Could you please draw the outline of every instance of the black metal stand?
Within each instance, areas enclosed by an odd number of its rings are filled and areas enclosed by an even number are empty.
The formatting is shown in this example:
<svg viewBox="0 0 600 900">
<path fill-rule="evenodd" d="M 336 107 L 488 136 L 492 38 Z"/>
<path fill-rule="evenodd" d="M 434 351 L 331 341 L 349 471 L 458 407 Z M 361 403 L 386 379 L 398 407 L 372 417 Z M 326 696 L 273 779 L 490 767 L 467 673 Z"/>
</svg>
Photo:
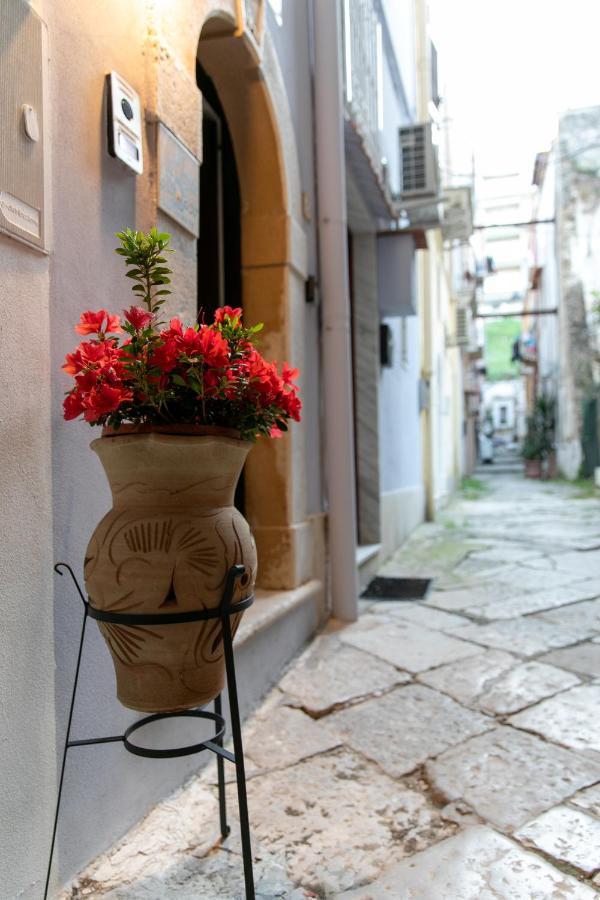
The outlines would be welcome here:
<svg viewBox="0 0 600 900">
<path fill-rule="evenodd" d="M 206 750 L 213 752 L 217 759 L 220 830 L 223 839 L 229 835 L 230 829 L 227 820 L 225 788 L 224 758 L 235 764 L 236 774 L 246 900 L 255 900 L 255 896 L 242 738 L 234 660 L 231 616 L 243 611 L 255 601 L 252 595 L 236 603 L 232 603 L 236 581 L 244 575 L 246 569 L 242 565 L 232 566 L 228 573 L 221 604 L 213 609 L 178 613 L 150 614 L 116 613 L 96 609 L 86 599 L 70 566 L 65 563 L 57 563 L 54 568 L 61 575 L 68 571 L 84 607 L 84 613 L 62 759 L 58 792 L 44 894 L 44 900 L 47 900 L 54 852 L 68 749 L 75 747 L 121 742 L 127 751 L 135 755 L 152 758 L 170 758 L 194 754 Z M 126 625 L 164 625 L 213 619 L 221 619 L 234 754 L 225 749 L 223 743 L 226 724 L 222 714 L 222 703 L 220 694 L 214 701 L 214 712 L 198 709 L 149 715 L 135 722 L 121 735 L 71 741 L 70 735 L 86 628 L 88 617 L 104 622 L 111 622 Z M 190 717 L 210 720 L 215 723 L 215 735 L 200 743 L 177 748 L 155 749 L 140 746 L 131 739 L 135 732 L 154 721 L 177 717 Z"/>
</svg>

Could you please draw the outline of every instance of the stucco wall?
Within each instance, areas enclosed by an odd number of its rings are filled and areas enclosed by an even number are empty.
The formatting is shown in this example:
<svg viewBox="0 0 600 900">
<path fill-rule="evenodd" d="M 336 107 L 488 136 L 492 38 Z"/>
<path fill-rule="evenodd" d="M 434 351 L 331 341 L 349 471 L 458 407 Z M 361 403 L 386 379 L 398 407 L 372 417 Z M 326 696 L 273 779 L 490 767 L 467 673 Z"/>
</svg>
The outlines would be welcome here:
<svg viewBox="0 0 600 900">
<path fill-rule="evenodd" d="M 52 553 L 52 521 L 50 451 L 50 370 L 47 350 L 49 341 L 49 258 L 0 234 L 0 498 L 0 606 L 2 621 L 0 632 L 0 752 L 1 764 L 0 817 L 0 895 L 35 900 L 41 896 L 49 843 L 56 783 L 54 696 L 53 615 L 51 581 Z M 31 6 L 43 17 L 43 3 L 35 2 Z M 49 213 L 52 193 L 48 189 L 45 202 Z"/>
<path fill-rule="evenodd" d="M 0 794 L 0 854 L 2 872 L 0 894 L 5 897 L 40 897 L 39 879 L 48 850 L 55 785 L 53 617 L 51 583 L 52 551 L 51 483 L 50 478 L 50 405 L 48 343 L 48 258 L 0 235 L 0 497 L 0 531 L 3 535 L 0 553 L 0 684 L 2 783 Z"/>
</svg>

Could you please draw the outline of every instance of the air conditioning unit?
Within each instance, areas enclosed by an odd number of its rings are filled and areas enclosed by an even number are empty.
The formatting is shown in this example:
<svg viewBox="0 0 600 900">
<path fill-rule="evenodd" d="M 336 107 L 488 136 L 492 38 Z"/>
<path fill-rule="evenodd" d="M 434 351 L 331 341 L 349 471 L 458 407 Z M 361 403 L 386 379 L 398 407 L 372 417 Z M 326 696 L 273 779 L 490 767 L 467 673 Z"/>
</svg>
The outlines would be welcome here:
<svg viewBox="0 0 600 900">
<path fill-rule="evenodd" d="M 469 331 L 470 322 L 469 319 L 469 309 L 462 307 L 457 307 L 456 310 L 455 335 L 455 342 L 457 346 L 468 346 L 470 342 Z"/>
<path fill-rule="evenodd" d="M 399 127 L 399 134 L 401 165 L 401 189 L 400 198 L 401 202 L 436 197 L 439 193 L 439 168 L 437 154 L 437 147 L 433 144 L 432 122 L 427 122 Z"/>
<path fill-rule="evenodd" d="M 452 241 L 456 240 L 463 244 L 468 242 L 473 232 L 472 193 L 470 187 L 449 188 L 444 191 L 444 219 L 442 232 L 444 240 Z"/>
</svg>

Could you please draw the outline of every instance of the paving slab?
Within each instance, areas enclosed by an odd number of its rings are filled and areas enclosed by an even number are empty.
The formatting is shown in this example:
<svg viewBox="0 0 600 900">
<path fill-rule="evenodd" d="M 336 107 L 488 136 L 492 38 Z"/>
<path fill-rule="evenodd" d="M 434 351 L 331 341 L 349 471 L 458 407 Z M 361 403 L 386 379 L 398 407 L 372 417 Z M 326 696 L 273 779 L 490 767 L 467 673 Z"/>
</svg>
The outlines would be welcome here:
<svg viewBox="0 0 600 900">
<path fill-rule="evenodd" d="M 577 793 L 569 799 L 569 804 L 574 805 L 595 816 L 600 818 L 600 782 Z"/>
<path fill-rule="evenodd" d="M 387 616 L 392 619 L 399 618 L 420 626 L 442 631 L 450 631 L 455 627 L 460 627 L 470 622 L 468 618 L 427 606 L 422 603 L 400 602 L 379 602 L 370 608 L 370 612 L 375 615 Z"/>
<path fill-rule="evenodd" d="M 322 896 L 329 896 L 376 878 L 391 861 L 415 852 L 454 832 L 457 826 L 443 820 L 438 810 L 431 806 L 424 796 L 396 782 L 349 749 L 310 759 L 284 771 L 277 771 L 252 779 L 248 785 L 250 814 L 253 836 L 269 853 L 285 849 L 287 874 L 296 883 Z"/>
<path fill-rule="evenodd" d="M 293 765 L 307 757 L 330 750 L 341 743 L 341 739 L 336 737 L 332 729 L 325 729 L 302 711 L 284 706 L 280 706 L 270 710 L 265 714 L 255 715 L 244 737 L 244 748 L 245 754 L 258 770 L 265 770 Z"/>
<path fill-rule="evenodd" d="M 499 586 L 492 583 L 485 583 L 472 587 L 444 590 L 433 590 L 424 601 L 425 605 L 448 611 L 460 611 L 475 605 L 484 605 L 506 597 L 506 586 Z"/>
<path fill-rule="evenodd" d="M 332 635 L 318 637 L 280 682 L 279 687 L 293 702 L 298 704 L 313 716 L 320 716 L 338 707 L 387 691 L 396 685 L 410 680 L 410 676 L 372 655 L 342 642 Z"/>
<path fill-rule="evenodd" d="M 368 886 L 336 895 L 336 900 L 432 900 L 593 900 L 598 896 L 594 889 L 563 873 L 538 856 L 524 850 L 505 837 L 484 826 L 472 826 L 455 836 L 447 839 L 389 868 L 381 878 Z"/>
<path fill-rule="evenodd" d="M 518 828 L 539 814 L 563 801 L 577 790 L 595 783 L 600 777 L 600 762 L 548 743 L 535 736 L 507 727 L 501 727 L 473 738 L 445 752 L 425 765 L 431 785 L 447 802 L 462 799 L 485 820 L 505 830 Z"/>
<path fill-rule="evenodd" d="M 576 673 L 593 677 L 600 677 L 600 644 L 596 641 L 590 641 L 568 648 L 552 651 L 539 659 L 542 661 L 550 663 Z"/>
<path fill-rule="evenodd" d="M 576 551 L 555 556 L 554 559 L 557 570 L 571 573 L 578 577 L 600 577 L 600 550 L 587 550 L 585 551 Z"/>
<path fill-rule="evenodd" d="M 505 715 L 525 708 L 543 699 L 574 686 L 579 683 L 579 679 L 575 676 L 555 667 L 535 661 L 529 661 L 516 666 L 498 678 L 479 698 L 479 706 L 482 710 L 499 715 Z"/>
<path fill-rule="evenodd" d="M 598 596 L 598 583 L 594 581 L 585 581 L 579 584 L 535 591 L 528 593 L 519 592 L 516 596 L 508 596 L 504 599 L 498 601 L 470 606 L 465 608 L 464 613 L 489 620 L 507 619 L 552 609 L 592 598 Z M 541 575 L 540 584 L 544 580 Z"/>
<path fill-rule="evenodd" d="M 578 629 L 587 637 L 591 637 L 600 632 L 600 598 L 597 598 L 540 614 L 540 619 L 558 624 L 566 629 Z"/>
<path fill-rule="evenodd" d="M 470 558 L 481 560 L 501 562 L 503 563 L 528 561 L 535 560 L 543 560 L 544 557 L 539 548 L 525 546 L 521 543 L 518 544 L 510 542 L 497 542 L 494 546 L 485 550 L 475 551 L 470 554 Z"/>
<path fill-rule="evenodd" d="M 468 706 L 476 706 L 479 697 L 501 675 L 520 663 L 518 658 L 504 651 L 492 650 L 485 651 L 481 647 L 477 654 L 466 659 L 444 665 L 417 675 L 418 681 L 428 685 L 449 695 L 458 701 Z"/>
<path fill-rule="evenodd" d="M 600 714 L 600 684 L 590 684 L 575 687 L 511 717 L 509 721 L 513 726 L 533 731 L 550 740 L 578 750 L 591 750 L 600 753 Z"/>
<path fill-rule="evenodd" d="M 474 645 L 444 634 L 399 620 L 393 622 L 377 623 L 372 627 L 360 629 L 353 626 L 339 633 L 340 639 L 346 643 L 368 652 L 402 669 L 415 673 L 458 659 L 466 658 L 477 653 L 479 649 Z"/>
<path fill-rule="evenodd" d="M 398 777 L 412 771 L 427 759 L 472 736 L 493 727 L 493 721 L 487 717 L 466 709 L 448 697 L 421 685 L 410 685 L 396 689 L 380 698 L 368 701 L 331 715 L 326 724 L 349 745 L 374 761 L 391 776 Z"/>
<path fill-rule="evenodd" d="M 573 866 L 588 876 L 596 873 L 600 868 L 600 820 L 588 815 L 581 811 L 564 806 L 558 806 L 535 819 L 515 833 L 515 837 L 527 846 L 536 848 L 558 860 Z"/>
<path fill-rule="evenodd" d="M 554 570 L 544 571 L 542 577 L 539 572 L 525 565 L 512 565 L 499 574 L 497 580 L 513 588 L 514 592 L 521 591 L 538 591 L 542 583 L 548 589 L 569 585 L 575 580 L 574 573 Z M 582 574 L 581 578 L 586 577 Z"/>
<path fill-rule="evenodd" d="M 558 623 L 532 616 L 527 618 L 517 618 L 499 621 L 483 625 L 473 623 L 454 630 L 453 634 L 459 638 L 473 641 L 481 645 L 509 651 L 525 656 L 534 656 L 553 649 L 574 644 L 584 640 L 589 636 L 588 627 L 573 625 L 566 627 Z"/>
<path fill-rule="evenodd" d="M 492 651 L 421 674 L 418 680 L 448 694 L 462 703 L 492 714 L 503 715 L 517 711 L 579 683 L 579 679 L 574 675 L 555 667 L 537 662 L 524 662 L 502 651 Z"/>
</svg>

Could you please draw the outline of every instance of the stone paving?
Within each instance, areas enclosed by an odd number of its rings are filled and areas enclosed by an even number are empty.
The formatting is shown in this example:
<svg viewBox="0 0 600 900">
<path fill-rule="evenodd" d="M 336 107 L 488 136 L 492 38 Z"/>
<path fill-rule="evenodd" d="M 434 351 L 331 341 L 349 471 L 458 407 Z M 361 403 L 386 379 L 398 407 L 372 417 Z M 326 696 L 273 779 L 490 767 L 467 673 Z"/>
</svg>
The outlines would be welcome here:
<svg viewBox="0 0 600 900">
<path fill-rule="evenodd" d="M 579 498 L 568 484 L 527 482 L 519 474 L 486 474 L 477 500 L 459 496 L 434 524 L 423 525 L 380 574 L 433 576 L 434 586 L 424 602 L 361 602 L 361 618 L 353 626 L 332 622 L 292 666 L 245 727 L 249 800 L 258 899 L 349 898 L 364 900 L 586 900 L 600 896 L 600 504 L 596 498 Z M 233 833 L 223 845 L 218 841 L 215 769 L 212 763 L 167 801 L 159 805 L 120 844 L 94 862 L 64 896 L 109 898 L 113 900 L 240 900 L 244 897 L 234 788 L 229 771 L 228 797 Z"/>
</svg>

